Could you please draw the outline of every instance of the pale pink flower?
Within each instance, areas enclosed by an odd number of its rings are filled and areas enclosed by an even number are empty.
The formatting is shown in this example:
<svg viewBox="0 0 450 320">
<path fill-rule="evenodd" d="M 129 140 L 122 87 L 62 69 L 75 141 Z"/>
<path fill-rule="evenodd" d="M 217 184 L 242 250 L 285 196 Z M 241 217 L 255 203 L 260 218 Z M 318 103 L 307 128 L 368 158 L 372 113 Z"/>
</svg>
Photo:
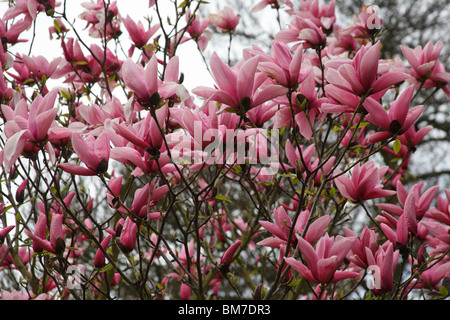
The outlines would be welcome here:
<svg viewBox="0 0 450 320">
<path fill-rule="evenodd" d="M 74 132 L 72 136 L 72 145 L 74 150 L 81 162 L 85 164 L 87 168 L 70 163 L 64 163 L 57 165 L 66 172 L 77 175 L 91 176 L 103 173 L 107 171 L 110 154 L 110 141 L 107 132 L 102 132 L 96 139 L 93 135 L 89 135 L 84 140 L 80 133 Z"/>
<path fill-rule="evenodd" d="M 186 23 L 188 23 L 186 30 L 187 32 L 194 41 L 197 42 L 198 46 L 201 51 L 204 51 L 211 37 L 211 31 L 205 29 L 210 25 L 209 17 L 202 20 L 196 15 L 193 16 L 190 10 L 188 8 L 185 15 Z"/>
<path fill-rule="evenodd" d="M 275 34 L 275 40 L 286 43 L 295 43 L 292 49 L 295 49 L 296 47 L 301 45 L 304 49 L 309 48 L 318 49 L 322 49 L 324 46 L 326 41 L 326 37 L 322 29 L 315 24 L 309 19 L 297 15 L 293 15 L 292 19 L 287 28 L 280 31 Z"/>
<path fill-rule="evenodd" d="M 51 153 L 53 149 L 49 142 L 45 143 L 50 131 L 57 126 L 55 119 L 59 109 L 54 105 L 58 91 L 53 90 L 43 97 L 38 94 L 29 107 L 25 99 L 21 99 L 15 106 L 14 109 L 6 105 L 1 105 L 2 113 L 6 120 L 4 131 L 7 138 L 4 149 L 3 162 L 8 172 L 22 152 L 26 149 L 34 153 L 38 150 L 36 145 L 43 144 Z"/>
<path fill-rule="evenodd" d="M 326 4 L 319 5 L 319 0 L 301 0 L 300 3 L 300 11 L 290 10 L 286 10 L 289 14 L 293 15 L 297 15 L 310 20 L 318 27 L 322 28 L 322 30 L 328 34 L 333 31 L 333 27 L 336 21 L 335 10 L 336 1 L 334 0 L 330 1 Z"/>
<path fill-rule="evenodd" d="M 216 14 L 210 14 L 209 19 L 212 26 L 216 27 L 219 32 L 226 33 L 233 33 L 239 23 L 240 18 L 240 14 L 235 14 L 233 10 L 229 7 L 225 7 Z"/>
<path fill-rule="evenodd" d="M 212 88 L 201 86 L 194 88 L 192 92 L 206 99 L 205 105 L 211 101 L 215 101 L 225 105 L 222 110 L 233 110 L 239 114 L 243 114 L 247 111 L 260 105 L 274 98 L 286 93 L 288 89 L 279 85 L 271 84 L 263 85 L 268 76 L 266 74 L 257 72 L 259 57 L 255 56 L 244 61 L 239 65 L 232 69 L 222 61 L 216 53 L 213 52 L 210 63 L 211 69 L 218 88 Z"/>
<path fill-rule="evenodd" d="M 292 7 L 292 2 L 289 0 L 262 0 L 260 1 L 252 7 L 251 12 L 256 12 L 262 10 L 268 6 L 269 6 L 273 9 L 279 9 L 283 6 L 285 5 L 289 7 Z"/>
<path fill-rule="evenodd" d="M 133 43 L 128 52 L 130 57 L 131 57 L 134 51 L 134 48 L 143 48 L 148 43 L 150 39 L 156 32 L 160 27 L 159 23 L 154 25 L 148 29 L 145 29 L 141 21 L 135 22 L 132 18 L 128 16 L 123 20 L 124 25 L 128 32 Z"/>
</svg>

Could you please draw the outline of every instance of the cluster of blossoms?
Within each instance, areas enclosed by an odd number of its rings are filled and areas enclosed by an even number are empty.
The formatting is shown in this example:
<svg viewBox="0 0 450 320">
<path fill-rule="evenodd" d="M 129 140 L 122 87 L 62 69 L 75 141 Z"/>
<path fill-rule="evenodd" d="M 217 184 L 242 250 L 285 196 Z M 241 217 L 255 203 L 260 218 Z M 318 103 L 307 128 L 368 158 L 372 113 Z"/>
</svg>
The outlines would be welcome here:
<svg viewBox="0 0 450 320">
<path fill-rule="evenodd" d="M 370 7 L 363 7 L 353 26 L 346 28 L 337 23 L 334 0 L 322 6 L 318 1 L 301 1 L 299 9 L 290 1 L 261 1 L 254 4 L 253 15 L 264 9 L 284 10 L 289 18 L 285 27 L 275 34 L 269 53 L 255 44 L 244 49 L 238 62 L 231 66 L 214 51 L 207 65 L 215 83 L 187 90 L 177 49 L 193 40 L 203 55 L 213 35 L 233 34 L 243 18 L 228 7 L 207 17 L 199 17 L 204 1 L 186 1 L 176 9 L 177 24 L 134 21 L 130 16 L 122 17 L 117 1 L 84 2 L 80 18 L 85 21 L 92 44 L 80 38 L 61 3 L 53 1 L 15 0 L 0 19 L 0 53 L 1 151 L 0 273 L 20 272 L 21 283 L 2 283 L 2 299 L 111 299 L 123 291 L 126 298 L 157 299 L 249 298 L 334 299 L 355 295 L 363 298 L 404 299 L 428 293 L 446 297 L 450 272 L 450 190 L 417 182 L 407 186 L 409 160 L 432 128 L 414 126 L 426 107 L 416 102 L 419 91 L 435 87 L 450 99 L 450 77 L 438 57 L 444 45 L 440 42 L 415 48 L 401 47 L 405 64 L 382 59 L 382 21 Z M 46 57 L 12 53 L 22 34 L 44 13 L 51 21 L 50 38 L 61 42 L 61 57 L 49 61 Z M 385 165 L 373 156 L 380 153 L 394 154 L 397 161 Z M 132 41 L 123 56 L 109 44 Z M 276 152 L 276 162 L 263 164 L 264 155 Z M 75 266 L 81 276 L 74 287 L 70 272 Z M 362 281 L 372 273 L 374 286 Z M 149 0 L 149 13 L 159 5 Z M 276 145 L 268 142 L 270 136 L 279 138 Z M 218 147 L 231 144 L 226 153 Z M 204 161 L 193 161 L 199 153 Z M 241 146 L 248 154 L 238 154 Z M 362 228 L 354 221 L 364 220 Z"/>
</svg>

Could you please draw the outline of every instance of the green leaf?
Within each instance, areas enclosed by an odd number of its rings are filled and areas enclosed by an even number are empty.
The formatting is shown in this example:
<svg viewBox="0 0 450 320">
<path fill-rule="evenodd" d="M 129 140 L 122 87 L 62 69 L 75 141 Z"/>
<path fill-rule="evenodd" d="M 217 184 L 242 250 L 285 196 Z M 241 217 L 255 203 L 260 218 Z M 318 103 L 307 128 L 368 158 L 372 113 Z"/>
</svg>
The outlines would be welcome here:
<svg viewBox="0 0 450 320">
<path fill-rule="evenodd" d="M 111 264 L 107 264 L 102 268 L 101 272 L 106 272 L 110 270 L 113 270 L 113 266 Z"/>
<path fill-rule="evenodd" d="M 294 287 L 300 283 L 301 279 L 299 279 L 291 281 L 288 285 L 290 287 Z"/>
<path fill-rule="evenodd" d="M 230 199 L 225 196 L 221 195 L 216 195 L 215 198 L 219 200 L 223 200 L 228 202 L 232 202 Z"/>
<path fill-rule="evenodd" d="M 63 97 L 68 100 L 71 100 L 71 98 L 70 94 L 63 90 L 60 91 L 60 92 Z"/>
<path fill-rule="evenodd" d="M 449 295 L 449 291 L 448 290 L 445 286 L 441 285 L 439 289 L 440 292 L 442 296 L 447 297 Z"/>
<path fill-rule="evenodd" d="M 401 148 L 401 144 L 400 140 L 396 139 L 393 144 L 393 150 L 396 154 L 399 153 L 399 152 Z"/>
<path fill-rule="evenodd" d="M 60 25 L 58 20 L 54 19 L 53 21 L 55 28 L 57 32 L 57 33 L 61 33 L 61 30 Z"/>
</svg>

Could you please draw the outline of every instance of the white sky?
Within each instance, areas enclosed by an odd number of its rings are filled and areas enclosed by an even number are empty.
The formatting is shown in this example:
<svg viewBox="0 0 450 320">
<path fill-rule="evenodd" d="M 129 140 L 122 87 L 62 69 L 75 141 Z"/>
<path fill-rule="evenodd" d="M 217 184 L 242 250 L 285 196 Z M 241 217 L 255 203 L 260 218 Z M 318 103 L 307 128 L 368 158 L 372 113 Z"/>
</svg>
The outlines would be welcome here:
<svg viewBox="0 0 450 320">
<path fill-rule="evenodd" d="M 180 72 L 184 72 L 184 85 L 190 90 L 199 85 L 204 85 L 213 86 L 213 81 L 206 69 L 194 42 L 190 41 L 182 44 L 177 54 L 180 59 Z M 31 55 L 44 55 L 49 61 L 54 58 L 62 56 L 62 49 L 60 45 L 60 41 L 56 39 L 50 40 L 48 28 L 53 25 L 53 18 L 47 17 L 43 12 L 37 15 L 36 32 L 36 37 L 33 44 Z M 141 21 L 146 26 L 145 16 L 152 17 L 155 24 L 158 20 L 154 8 L 148 8 L 148 0 L 117 0 L 120 15 L 124 18 L 128 15 L 136 21 Z M 67 3 L 66 12 L 69 19 L 77 28 L 77 32 L 85 35 L 83 40 L 87 42 L 90 40 L 84 27 L 86 26 L 86 22 L 79 18 L 79 14 L 85 9 L 80 4 L 90 1 L 82 0 L 69 0 Z M 32 33 L 32 28 L 22 38 L 30 39 L 28 42 L 16 44 L 11 49 L 12 52 L 28 53 L 30 48 Z M 121 29 L 123 33 L 120 38 L 123 45 L 123 49 L 127 52 L 130 45 L 128 33 L 123 23 Z M 8 7 L 7 2 L 0 2 L 0 15 L 1 17 Z M 91 39 L 100 45 L 99 39 Z M 133 57 L 137 57 L 138 51 L 136 49 Z M 62 6 L 55 11 L 59 12 L 62 10 Z M 123 60 L 125 57 L 121 55 L 119 59 Z M 88 53 L 83 47 L 83 52 Z M 162 13 L 164 18 L 164 7 Z M 75 37 L 73 33 L 68 34 Z"/>
</svg>

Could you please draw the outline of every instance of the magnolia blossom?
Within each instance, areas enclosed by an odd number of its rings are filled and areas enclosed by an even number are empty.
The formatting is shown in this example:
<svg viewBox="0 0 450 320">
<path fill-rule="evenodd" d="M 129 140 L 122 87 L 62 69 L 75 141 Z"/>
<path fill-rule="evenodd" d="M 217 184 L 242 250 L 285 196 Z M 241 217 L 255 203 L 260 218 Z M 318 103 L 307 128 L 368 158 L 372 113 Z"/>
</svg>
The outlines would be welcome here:
<svg viewBox="0 0 450 320">
<path fill-rule="evenodd" d="M 288 89 L 279 85 L 273 84 L 264 85 L 264 81 L 268 78 L 266 74 L 257 72 L 259 61 L 259 56 L 252 57 L 245 61 L 239 66 L 231 68 L 222 61 L 216 53 L 213 52 L 210 63 L 211 69 L 218 88 L 212 88 L 201 86 L 194 88 L 192 92 L 206 99 L 205 105 L 210 101 L 216 101 L 227 106 L 222 110 L 232 110 L 241 114 L 287 92 Z"/>
<path fill-rule="evenodd" d="M 219 32 L 226 33 L 232 33 L 236 28 L 239 23 L 240 18 L 240 14 L 235 14 L 231 8 L 226 6 L 216 14 L 209 14 L 209 20 L 212 26 L 216 27 Z"/>
<path fill-rule="evenodd" d="M 335 173 L 340 175 L 335 178 L 334 181 L 337 187 L 344 197 L 353 202 L 358 202 L 366 200 L 394 195 L 396 192 L 392 190 L 385 190 L 380 182 L 380 181 L 384 176 L 388 168 L 388 166 L 376 167 L 373 161 L 368 161 L 362 165 L 358 162 L 353 168 L 352 173 L 350 178 L 342 174 L 338 168 Z"/>
<path fill-rule="evenodd" d="M 302 262 L 295 258 L 291 257 L 285 258 L 286 263 L 287 263 L 309 281 L 325 284 L 327 283 L 340 281 L 344 279 L 358 277 L 359 273 L 347 270 L 339 270 L 340 267 L 345 257 L 356 241 L 356 237 L 346 238 L 348 237 L 331 237 L 326 234 L 319 239 L 315 249 L 309 242 L 308 242 L 298 235 L 299 248 L 303 255 L 306 262 L 306 267 Z"/>
</svg>

